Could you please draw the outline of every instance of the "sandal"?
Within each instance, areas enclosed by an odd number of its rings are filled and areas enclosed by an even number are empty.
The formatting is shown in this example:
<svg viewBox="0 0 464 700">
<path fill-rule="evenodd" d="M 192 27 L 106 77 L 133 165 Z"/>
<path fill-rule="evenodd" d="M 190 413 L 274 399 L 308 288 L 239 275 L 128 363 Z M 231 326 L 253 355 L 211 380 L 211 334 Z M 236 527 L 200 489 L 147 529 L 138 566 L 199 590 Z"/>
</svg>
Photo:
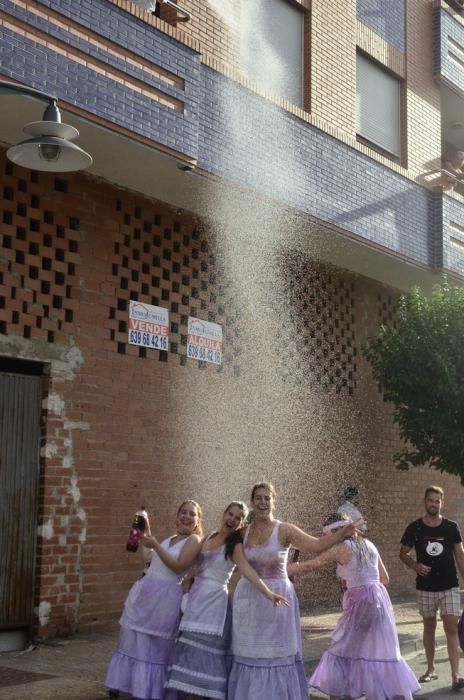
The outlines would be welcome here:
<svg viewBox="0 0 464 700">
<path fill-rule="evenodd" d="M 425 683 L 436 680 L 438 679 L 438 675 L 434 672 L 425 672 L 420 678 L 419 676 L 418 682 L 421 683 Z"/>
<path fill-rule="evenodd" d="M 463 689 L 464 687 L 464 679 L 462 678 L 458 678 L 457 680 L 452 683 L 452 690 L 454 691 L 458 691 Z"/>
</svg>

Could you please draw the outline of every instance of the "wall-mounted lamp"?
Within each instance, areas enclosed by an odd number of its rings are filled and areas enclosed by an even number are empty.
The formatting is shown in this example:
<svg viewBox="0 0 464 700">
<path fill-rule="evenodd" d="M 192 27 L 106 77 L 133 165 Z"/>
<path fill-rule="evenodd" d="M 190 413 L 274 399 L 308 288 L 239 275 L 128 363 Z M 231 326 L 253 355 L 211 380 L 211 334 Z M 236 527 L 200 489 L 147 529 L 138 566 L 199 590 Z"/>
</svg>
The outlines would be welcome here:
<svg viewBox="0 0 464 700">
<path fill-rule="evenodd" d="M 7 156 L 14 163 L 27 168 L 43 171 L 58 172 L 68 172 L 81 170 L 90 167 L 93 161 L 92 157 L 78 146 L 71 142 L 79 136 L 79 131 L 73 127 L 62 123 L 60 112 L 57 106 L 57 98 L 27 86 L 0 80 L 0 95 L 21 95 L 33 97 L 49 103 L 44 113 L 42 121 L 29 123 L 23 128 L 24 132 L 32 137 L 8 149 Z"/>
</svg>

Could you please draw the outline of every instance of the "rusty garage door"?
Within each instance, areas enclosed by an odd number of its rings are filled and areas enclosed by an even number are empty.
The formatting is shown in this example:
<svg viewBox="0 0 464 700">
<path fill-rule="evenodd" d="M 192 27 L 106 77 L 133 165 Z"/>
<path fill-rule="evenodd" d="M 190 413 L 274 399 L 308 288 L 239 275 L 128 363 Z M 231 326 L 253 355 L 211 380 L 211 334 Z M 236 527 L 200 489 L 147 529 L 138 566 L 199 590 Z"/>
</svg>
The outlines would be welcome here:
<svg viewBox="0 0 464 700">
<path fill-rule="evenodd" d="M 22 648 L 30 639 L 32 622 L 38 510 L 40 431 L 42 380 L 40 374 L 43 367 L 37 363 L 18 362 L 0 359 L 0 651 Z"/>
</svg>

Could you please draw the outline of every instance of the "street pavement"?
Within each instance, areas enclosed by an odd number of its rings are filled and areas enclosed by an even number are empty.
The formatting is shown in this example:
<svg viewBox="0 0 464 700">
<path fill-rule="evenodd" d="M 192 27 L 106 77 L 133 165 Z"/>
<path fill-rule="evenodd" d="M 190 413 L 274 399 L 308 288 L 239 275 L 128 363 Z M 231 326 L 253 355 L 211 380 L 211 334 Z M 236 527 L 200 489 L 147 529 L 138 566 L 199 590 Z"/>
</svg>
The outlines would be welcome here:
<svg viewBox="0 0 464 700">
<path fill-rule="evenodd" d="M 59 639 L 37 645 L 24 652 L 0 653 L 0 700 L 97 700 L 108 697 L 103 682 L 111 654 L 116 645 L 119 627 L 115 624 L 107 629 L 86 631 L 66 639 Z M 413 602 L 401 602 L 394 605 L 402 653 L 418 676 L 422 675 L 426 669 L 421 639 L 423 629 Z M 331 633 L 339 616 L 340 610 L 325 612 L 315 612 L 302 617 L 302 631 L 305 659 L 308 673 L 312 670 L 329 643 Z M 418 697 L 456 700 L 460 694 L 464 700 L 464 691 L 456 693 L 450 690 L 451 682 L 443 632 L 440 624 L 437 633 L 437 666 L 438 680 L 424 685 Z M 313 699 L 325 696 L 313 694 Z M 464 659 L 461 670 L 464 676 Z"/>
</svg>

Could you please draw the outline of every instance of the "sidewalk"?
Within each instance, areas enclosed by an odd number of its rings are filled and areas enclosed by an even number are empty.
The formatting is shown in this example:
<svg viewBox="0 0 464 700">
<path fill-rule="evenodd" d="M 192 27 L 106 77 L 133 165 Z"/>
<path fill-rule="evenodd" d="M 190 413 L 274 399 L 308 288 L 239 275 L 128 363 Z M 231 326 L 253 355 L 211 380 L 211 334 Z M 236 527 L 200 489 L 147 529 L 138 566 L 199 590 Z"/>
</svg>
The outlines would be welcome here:
<svg viewBox="0 0 464 700">
<path fill-rule="evenodd" d="M 117 643 L 118 625 L 116 624 L 108 630 L 82 633 L 68 639 L 60 639 L 38 645 L 32 649 L 21 653 L 15 652 L 0 654 L 0 700 L 95 700 L 108 697 L 103 682 L 110 656 Z M 340 614 L 339 610 L 317 613 L 302 617 L 302 629 L 305 660 L 308 673 L 315 666 L 319 658 L 328 645 L 330 635 Z M 404 655 L 408 657 L 418 675 L 424 671 L 424 660 L 417 653 L 422 650 L 422 624 L 413 602 L 403 602 L 394 604 L 401 647 Z M 425 687 L 421 693 L 424 697 L 434 695 L 444 700 L 447 696 L 449 671 L 446 661 L 440 661 L 440 680 Z M 437 640 L 439 645 L 444 644 L 444 635 L 439 624 Z"/>
<path fill-rule="evenodd" d="M 329 637 L 341 613 L 341 609 L 326 613 L 322 613 L 301 617 L 302 626 L 303 648 L 306 668 L 308 672 L 312 670 L 329 643 Z M 422 651 L 422 620 L 418 613 L 415 601 L 394 603 L 395 615 L 402 654 L 405 656 Z M 437 645 L 439 646 L 445 643 L 445 639 L 441 624 L 437 628 Z"/>
</svg>

